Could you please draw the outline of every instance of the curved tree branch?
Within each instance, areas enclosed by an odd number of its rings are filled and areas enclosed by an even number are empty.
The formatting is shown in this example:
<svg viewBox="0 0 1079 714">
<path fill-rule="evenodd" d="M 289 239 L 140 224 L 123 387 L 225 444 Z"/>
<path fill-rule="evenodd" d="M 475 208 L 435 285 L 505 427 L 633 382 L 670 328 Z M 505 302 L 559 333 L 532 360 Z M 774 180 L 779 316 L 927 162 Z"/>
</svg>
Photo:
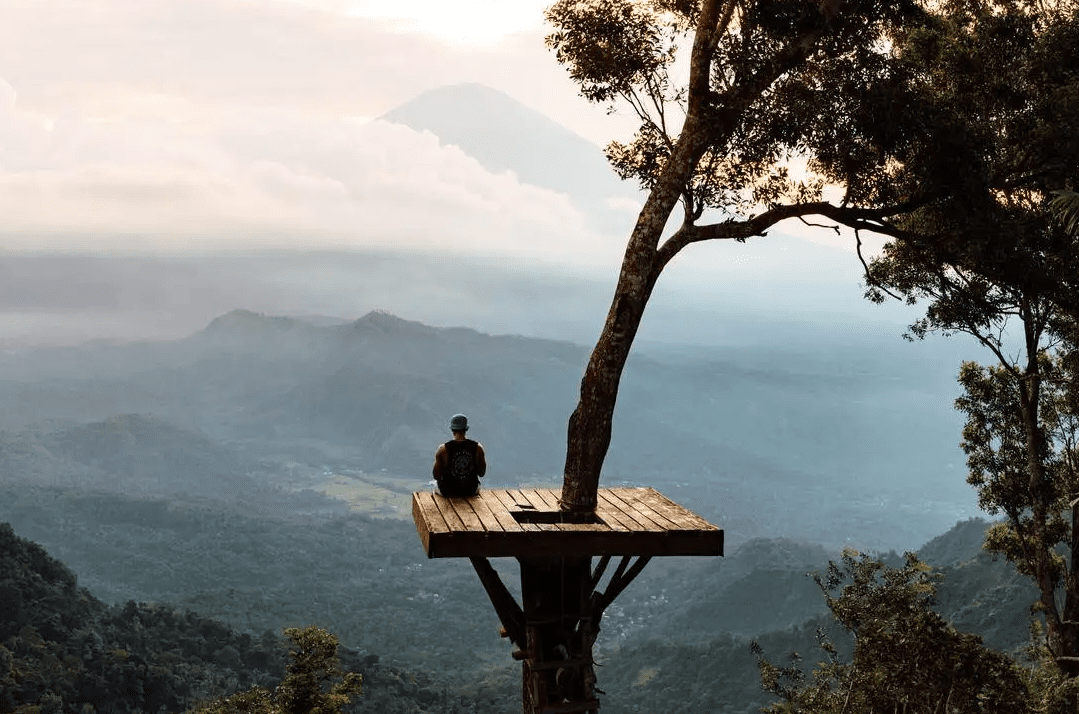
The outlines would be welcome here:
<svg viewBox="0 0 1079 714">
<path fill-rule="evenodd" d="M 657 274 L 688 244 L 712 240 L 732 239 L 742 242 L 751 237 L 765 235 L 765 231 L 777 223 L 790 218 L 801 218 L 812 215 L 819 215 L 855 230 L 867 230 L 899 239 L 911 240 L 929 238 L 907 232 L 888 223 L 885 219 L 909 210 L 915 205 L 911 202 L 877 209 L 853 208 L 837 206 L 827 202 L 813 202 L 772 207 L 759 215 L 741 221 L 733 220 L 715 224 L 703 225 L 685 224 L 661 245 L 656 256 Z"/>
</svg>

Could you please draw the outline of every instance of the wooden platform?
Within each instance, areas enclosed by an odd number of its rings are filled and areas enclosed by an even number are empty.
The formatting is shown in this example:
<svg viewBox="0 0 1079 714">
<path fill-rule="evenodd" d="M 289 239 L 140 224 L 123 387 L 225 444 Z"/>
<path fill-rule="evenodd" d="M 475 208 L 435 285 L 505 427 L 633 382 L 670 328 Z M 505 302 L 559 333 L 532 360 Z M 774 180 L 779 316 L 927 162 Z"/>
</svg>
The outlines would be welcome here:
<svg viewBox="0 0 1079 714">
<path fill-rule="evenodd" d="M 544 557 L 566 555 L 624 556 L 723 555 L 723 531 L 651 488 L 612 488 L 599 490 L 595 523 L 562 523 L 557 500 L 560 489 L 531 489 L 483 490 L 472 498 L 447 498 L 431 492 L 413 493 L 413 517 L 427 557 Z"/>
</svg>

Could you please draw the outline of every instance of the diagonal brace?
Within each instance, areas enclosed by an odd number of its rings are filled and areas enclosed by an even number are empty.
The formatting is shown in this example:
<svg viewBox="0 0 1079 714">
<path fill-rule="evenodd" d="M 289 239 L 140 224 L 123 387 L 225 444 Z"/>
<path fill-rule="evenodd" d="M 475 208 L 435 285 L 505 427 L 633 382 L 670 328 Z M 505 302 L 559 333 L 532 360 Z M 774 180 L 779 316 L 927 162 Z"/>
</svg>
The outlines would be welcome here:
<svg viewBox="0 0 1079 714">
<path fill-rule="evenodd" d="M 593 591 L 598 585 L 610 561 L 611 557 L 610 555 L 604 555 L 601 559 L 591 576 L 590 586 Z"/>
<path fill-rule="evenodd" d="M 638 556 L 632 566 L 627 567 L 632 556 L 624 556 L 621 560 L 606 589 L 603 593 L 596 593 L 598 597 L 597 607 L 599 614 L 603 612 L 625 589 L 640 573 L 650 560 L 652 556 Z"/>
<path fill-rule="evenodd" d="M 525 617 L 521 607 L 517 603 L 500 578 L 497 572 L 486 558 L 480 557 L 469 557 L 470 561 L 478 575 L 510 640 L 520 648 L 524 650 L 526 646 L 525 627 Z"/>
</svg>

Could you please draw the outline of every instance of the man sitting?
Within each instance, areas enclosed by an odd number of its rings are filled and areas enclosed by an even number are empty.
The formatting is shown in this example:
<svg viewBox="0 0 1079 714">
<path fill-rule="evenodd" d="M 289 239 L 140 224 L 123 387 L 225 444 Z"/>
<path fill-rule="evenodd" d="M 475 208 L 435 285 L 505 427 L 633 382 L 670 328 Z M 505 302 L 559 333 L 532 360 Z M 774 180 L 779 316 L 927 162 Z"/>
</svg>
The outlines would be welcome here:
<svg viewBox="0 0 1079 714">
<path fill-rule="evenodd" d="M 481 444 L 465 437 L 468 427 L 467 417 L 461 413 L 451 417 L 450 428 L 453 434 L 453 439 L 439 446 L 436 451 L 433 468 L 433 474 L 441 494 L 447 497 L 469 497 L 477 494 L 479 487 L 479 479 L 484 476 L 486 469 L 485 455 Z"/>
</svg>

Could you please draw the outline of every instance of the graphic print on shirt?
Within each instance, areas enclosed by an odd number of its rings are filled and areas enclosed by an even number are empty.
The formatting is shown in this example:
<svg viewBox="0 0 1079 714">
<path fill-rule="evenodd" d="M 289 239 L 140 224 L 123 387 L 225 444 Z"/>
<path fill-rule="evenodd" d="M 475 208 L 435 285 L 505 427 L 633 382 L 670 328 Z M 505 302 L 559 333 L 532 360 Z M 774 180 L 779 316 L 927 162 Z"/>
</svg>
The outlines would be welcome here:
<svg viewBox="0 0 1079 714">
<path fill-rule="evenodd" d="M 451 479 L 458 481 L 464 481 L 472 477 L 475 471 L 475 460 L 473 450 L 462 448 L 458 448 L 453 451 L 450 456 L 450 468 L 449 468 Z"/>
</svg>

